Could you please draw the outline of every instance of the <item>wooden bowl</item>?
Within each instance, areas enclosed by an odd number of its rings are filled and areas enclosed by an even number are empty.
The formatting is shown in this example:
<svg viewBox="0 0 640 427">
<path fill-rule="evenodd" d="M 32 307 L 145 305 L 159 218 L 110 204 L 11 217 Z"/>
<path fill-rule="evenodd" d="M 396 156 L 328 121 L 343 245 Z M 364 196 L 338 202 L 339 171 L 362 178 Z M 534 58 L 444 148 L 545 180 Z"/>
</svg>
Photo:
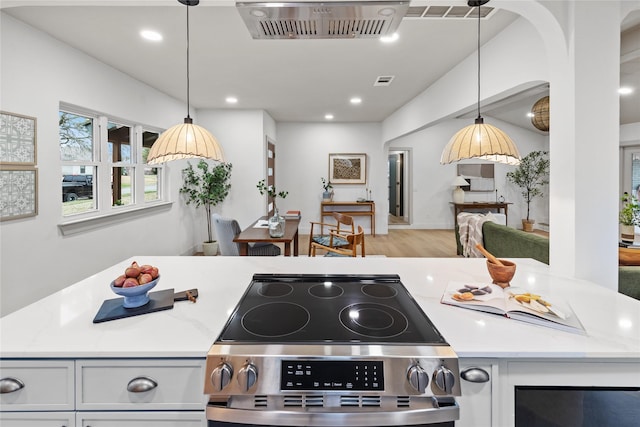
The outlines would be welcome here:
<svg viewBox="0 0 640 427">
<path fill-rule="evenodd" d="M 510 286 L 510 282 L 515 274 L 516 268 L 516 264 L 508 260 L 500 259 L 504 266 L 502 266 L 495 264 L 489 260 L 487 260 L 487 267 L 490 275 L 493 280 L 493 283 L 503 288 Z"/>
</svg>

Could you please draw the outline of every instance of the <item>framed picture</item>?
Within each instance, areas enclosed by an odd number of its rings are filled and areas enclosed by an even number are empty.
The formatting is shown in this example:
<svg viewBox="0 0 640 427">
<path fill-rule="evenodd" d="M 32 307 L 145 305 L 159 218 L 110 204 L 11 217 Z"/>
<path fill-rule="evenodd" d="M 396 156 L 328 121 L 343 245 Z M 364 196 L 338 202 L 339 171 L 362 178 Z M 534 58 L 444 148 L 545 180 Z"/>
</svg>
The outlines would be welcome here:
<svg viewBox="0 0 640 427">
<path fill-rule="evenodd" d="M 0 165 L 19 165 L 23 166 L 36 165 L 36 118 L 0 111 Z"/>
<path fill-rule="evenodd" d="M 33 168 L 3 168 L 0 172 L 0 221 L 29 217 L 37 215 L 37 192 L 38 188 L 37 169 Z"/>
<path fill-rule="evenodd" d="M 367 159 L 366 154 L 355 154 L 329 153 L 329 181 L 333 184 L 366 184 L 366 161 Z"/>
</svg>

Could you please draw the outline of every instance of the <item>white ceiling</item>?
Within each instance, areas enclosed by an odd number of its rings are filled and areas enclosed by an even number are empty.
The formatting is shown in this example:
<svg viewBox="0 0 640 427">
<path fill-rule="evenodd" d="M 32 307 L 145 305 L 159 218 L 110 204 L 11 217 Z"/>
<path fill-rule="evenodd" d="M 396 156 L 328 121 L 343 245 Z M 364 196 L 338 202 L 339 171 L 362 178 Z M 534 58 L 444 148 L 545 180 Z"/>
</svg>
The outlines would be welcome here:
<svg viewBox="0 0 640 427">
<path fill-rule="evenodd" d="M 370 39 L 340 40 L 253 40 L 232 2 L 203 2 L 199 6 L 190 8 L 190 99 L 192 108 L 264 109 L 277 121 L 323 121 L 325 113 L 332 113 L 338 122 L 375 122 L 383 120 L 426 88 L 476 49 L 477 20 L 473 19 L 442 19 L 404 18 L 398 30 L 399 40 L 391 45 Z M 3 11 L 24 22 L 177 99 L 186 100 L 186 7 L 175 1 L 49 1 L 4 1 Z M 532 129 L 525 115 L 535 100 L 547 93 L 545 88 L 513 98 L 511 105 L 498 104 L 493 112 L 491 106 L 483 107 L 483 113 Z M 631 100 L 620 122 L 640 122 L 640 55 L 623 64 L 623 78 L 631 81 L 636 86 L 635 101 Z M 482 21 L 482 41 L 488 40 L 515 20 L 517 15 L 497 9 L 488 19 Z M 138 33 L 142 28 L 156 30 L 165 36 L 163 42 L 153 43 L 141 39 Z M 389 87 L 373 87 L 377 76 L 396 76 Z M 230 94 L 240 101 L 233 107 L 224 102 Z M 362 97 L 362 104 L 355 106 L 348 102 L 352 96 Z M 11 7 L 6 5 L 31 3 L 35 6 Z M 71 6 L 42 6 L 42 4 L 75 4 Z M 467 2 L 443 0 L 443 4 Z M 146 4 L 140 7 L 122 4 Z"/>
</svg>

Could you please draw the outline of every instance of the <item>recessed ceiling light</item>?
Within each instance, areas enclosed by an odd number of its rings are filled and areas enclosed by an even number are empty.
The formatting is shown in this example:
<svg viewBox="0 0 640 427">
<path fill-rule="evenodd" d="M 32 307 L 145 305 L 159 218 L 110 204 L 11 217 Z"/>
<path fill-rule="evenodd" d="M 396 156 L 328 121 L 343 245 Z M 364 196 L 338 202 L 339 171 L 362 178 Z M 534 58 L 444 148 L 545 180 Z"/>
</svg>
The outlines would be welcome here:
<svg viewBox="0 0 640 427">
<path fill-rule="evenodd" d="M 332 114 L 325 114 L 324 118 L 327 120 L 331 120 L 334 119 L 334 115 Z"/>
<path fill-rule="evenodd" d="M 389 43 L 397 41 L 399 37 L 398 33 L 394 33 L 388 36 L 384 36 L 380 38 L 380 41 L 384 43 Z"/>
<path fill-rule="evenodd" d="M 353 104 L 360 104 L 362 101 L 363 100 L 359 97 L 353 97 L 350 99 L 350 103 Z"/>
<path fill-rule="evenodd" d="M 225 101 L 230 104 L 234 104 L 238 102 L 238 99 L 236 97 L 232 96 L 227 96 L 229 97 L 226 97 Z"/>
<path fill-rule="evenodd" d="M 620 87 L 618 91 L 620 95 L 626 95 L 630 94 L 634 92 L 634 89 L 630 87 Z"/>
<path fill-rule="evenodd" d="M 140 33 L 141 37 L 142 37 L 147 40 L 152 41 L 161 41 L 163 40 L 163 36 L 159 33 L 157 31 L 151 30 L 141 30 Z"/>
</svg>

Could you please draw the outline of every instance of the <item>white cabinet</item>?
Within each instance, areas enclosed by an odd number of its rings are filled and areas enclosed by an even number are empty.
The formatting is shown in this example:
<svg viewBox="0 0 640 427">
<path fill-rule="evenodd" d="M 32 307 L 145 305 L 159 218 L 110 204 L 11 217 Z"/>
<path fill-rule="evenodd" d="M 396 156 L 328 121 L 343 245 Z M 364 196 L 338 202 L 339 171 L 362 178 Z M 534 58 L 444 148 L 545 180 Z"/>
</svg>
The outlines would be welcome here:
<svg viewBox="0 0 640 427">
<path fill-rule="evenodd" d="M 490 360 L 480 359 L 460 359 L 460 371 L 462 377 L 467 377 L 467 380 L 461 378 L 461 397 L 457 398 L 460 408 L 460 419 L 455 423 L 456 427 L 490 427 L 492 424 L 492 391 L 498 379 L 498 367 L 496 363 Z"/>
<path fill-rule="evenodd" d="M 74 411 L 74 362 L 70 360 L 2 360 L 0 364 L 0 379 L 3 391 L 0 395 L 0 404 L 3 411 Z"/>
<path fill-rule="evenodd" d="M 0 360 L 0 369 L 3 391 L 0 395 L 0 424 L 4 427 L 104 427 L 108 426 L 155 427 L 205 427 L 207 423 L 205 415 L 206 397 L 203 392 L 204 370 L 205 359 L 175 359 L 169 358 L 147 359 L 115 359 L 39 360 Z"/>
<path fill-rule="evenodd" d="M 0 364 L 0 379 L 2 390 L 0 397 L 0 424 L 4 427 L 75 427 L 74 398 L 74 362 L 70 360 L 2 360 Z"/>
<path fill-rule="evenodd" d="M 0 425 L 3 427 L 75 427 L 75 412 L 0 412 Z"/>
<path fill-rule="evenodd" d="M 206 427 L 205 412 L 87 412 L 79 412 L 77 416 L 77 427 L 120 427 L 124 426 L 129 427 Z"/>
<path fill-rule="evenodd" d="M 206 403 L 206 397 L 203 392 L 204 364 L 202 359 L 123 359 L 106 359 L 102 360 L 77 360 L 76 371 L 77 410 L 115 410 L 119 411 L 138 410 L 204 410 Z"/>
</svg>

